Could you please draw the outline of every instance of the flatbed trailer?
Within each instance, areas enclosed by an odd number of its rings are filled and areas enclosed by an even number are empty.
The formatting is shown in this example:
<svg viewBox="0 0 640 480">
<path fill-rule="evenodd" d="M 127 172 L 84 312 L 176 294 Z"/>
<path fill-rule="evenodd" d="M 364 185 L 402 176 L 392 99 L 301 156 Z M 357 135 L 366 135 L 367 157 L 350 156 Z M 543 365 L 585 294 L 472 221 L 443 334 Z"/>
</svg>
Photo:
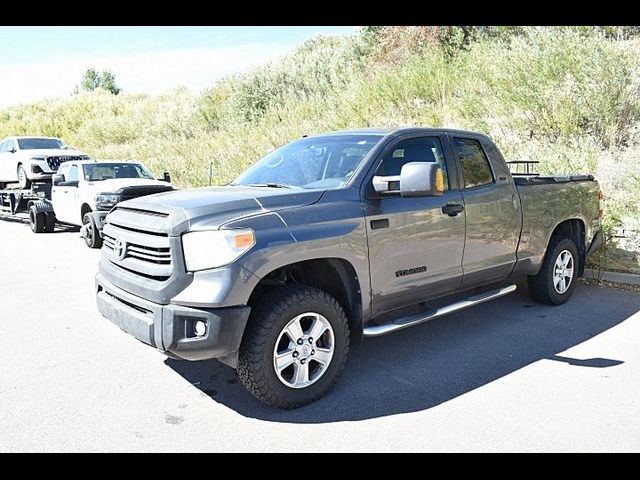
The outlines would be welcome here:
<svg viewBox="0 0 640 480">
<path fill-rule="evenodd" d="M 49 231 L 53 231 L 56 221 L 51 202 L 51 191 L 52 185 L 48 182 L 33 183 L 29 189 L 13 188 L 7 188 L 0 190 L 0 219 L 5 218 L 15 219 L 29 222 L 32 230 L 39 232 Z"/>
</svg>

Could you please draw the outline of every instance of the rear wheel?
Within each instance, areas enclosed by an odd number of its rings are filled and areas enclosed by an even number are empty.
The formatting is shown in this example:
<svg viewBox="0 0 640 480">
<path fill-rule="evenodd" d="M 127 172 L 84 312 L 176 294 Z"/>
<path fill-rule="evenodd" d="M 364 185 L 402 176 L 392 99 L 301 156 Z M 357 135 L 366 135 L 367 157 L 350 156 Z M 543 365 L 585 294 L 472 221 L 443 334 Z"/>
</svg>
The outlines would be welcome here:
<svg viewBox="0 0 640 480">
<path fill-rule="evenodd" d="M 22 189 L 26 189 L 30 188 L 32 182 L 28 179 L 26 171 L 23 165 L 21 163 L 18 167 L 17 173 L 18 177 L 18 182 L 20 186 Z"/>
<path fill-rule="evenodd" d="M 349 330 L 346 315 L 337 300 L 322 290 L 307 286 L 294 286 L 269 291 L 254 307 L 241 344 L 238 368 L 238 374 L 246 388 L 258 399 L 273 406 L 290 409 L 310 403 L 327 393 L 335 382 L 347 359 L 349 344 Z"/>
<path fill-rule="evenodd" d="M 86 229 L 84 238 L 86 243 L 89 248 L 102 248 L 102 239 L 96 225 L 92 213 L 86 213 L 83 217 L 83 225 L 85 225 Z"/>
<path fill-rule="evenodd" d="M 575 287 L 578 270 L 579 258 L 577 246 L 572 239 L 560 237 L 552 237 L 541 270 L 537 275 L 528 277 L 529 290 L 536 301 L 547 304 L 558 305 L 565 303 L 571 296 Z"/>
<path fill-rule="evenodd" d="M 29 209 L 29 221 L 31 229 L 34 233 L 44 233 L 46 226 L 46 220 L 45 213 L 39 212 L 34 204 Z"/>
</svg>

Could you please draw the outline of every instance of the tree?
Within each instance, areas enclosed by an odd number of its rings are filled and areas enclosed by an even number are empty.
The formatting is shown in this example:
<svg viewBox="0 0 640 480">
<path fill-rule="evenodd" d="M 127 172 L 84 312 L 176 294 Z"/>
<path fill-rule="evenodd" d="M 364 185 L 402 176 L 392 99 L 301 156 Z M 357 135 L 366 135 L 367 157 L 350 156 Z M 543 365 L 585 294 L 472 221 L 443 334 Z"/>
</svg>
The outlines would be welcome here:
<svg viewBox="0 0 640 480">
<path fill-rule="evenodd" d="M 115 75 L 111 71 L 105 70 L 102 73 L 102 87 L 106 90 L 111 92 L 112 94 L 116 95 L 122 90 L 115 84 Z"/>
<path fill-rule="evenodd" d="M 80 86 L 83 91 L 93 91 L 99 88 L 106 90 L 115 95 L 119 94 L 121 90 L 116 84 L 115 80 L 115 76 L 110 70 L 104 70 L 99 74 L 94 68 L 89 68 L 84 74 Z"/>
</svg>

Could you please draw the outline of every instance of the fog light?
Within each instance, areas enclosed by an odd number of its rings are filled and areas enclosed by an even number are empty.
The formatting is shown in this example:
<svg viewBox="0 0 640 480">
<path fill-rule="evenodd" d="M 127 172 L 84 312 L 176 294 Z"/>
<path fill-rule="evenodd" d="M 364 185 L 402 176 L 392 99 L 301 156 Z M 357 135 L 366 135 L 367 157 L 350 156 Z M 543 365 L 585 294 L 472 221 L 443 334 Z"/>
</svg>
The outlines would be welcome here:
<svg viewBox="0 0 640 480">
<path fill-rule="evenodd" d="M 204 336 L 206 333 L 206 323 L 202 321 L 196 321 L 194 325 L 194 331 L 197 336 Z"/>
</svg>

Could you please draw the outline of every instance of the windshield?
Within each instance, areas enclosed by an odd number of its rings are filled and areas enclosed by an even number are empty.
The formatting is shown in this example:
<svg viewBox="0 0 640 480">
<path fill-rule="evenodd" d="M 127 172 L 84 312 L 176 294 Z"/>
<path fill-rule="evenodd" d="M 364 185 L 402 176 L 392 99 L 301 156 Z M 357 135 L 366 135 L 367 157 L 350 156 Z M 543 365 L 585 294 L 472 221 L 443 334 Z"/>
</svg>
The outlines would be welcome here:
<svg viewBox="0 0 640 480">
<path fill-rule="evenodd" d="M 380 139 L 380 135 L 337 135 L 302 139 L 283 146 L 268 154 L 239 176 L 231 185 L 256 186 L 275 186 L 294 187 L 310 189 L 334 189 L 344 187 L 362 161 L 364 157 Z"/>
<path fill-rule="evenodd" d="M 83 165 L 84 179 L 92 182 L 120 178 L 134 178 L 153 179 L 153 176 L 146 168 L 139 164 L 131 163 L 97 163 L 93 164 L 87 164 Z"/>
<path fill-rule="evenodd" d="M 38 149 L 65 149 L 68 147 L 61 140 L 53 138 L 24 138 L 17 140 L 21 150 Z"/>
</svg>

